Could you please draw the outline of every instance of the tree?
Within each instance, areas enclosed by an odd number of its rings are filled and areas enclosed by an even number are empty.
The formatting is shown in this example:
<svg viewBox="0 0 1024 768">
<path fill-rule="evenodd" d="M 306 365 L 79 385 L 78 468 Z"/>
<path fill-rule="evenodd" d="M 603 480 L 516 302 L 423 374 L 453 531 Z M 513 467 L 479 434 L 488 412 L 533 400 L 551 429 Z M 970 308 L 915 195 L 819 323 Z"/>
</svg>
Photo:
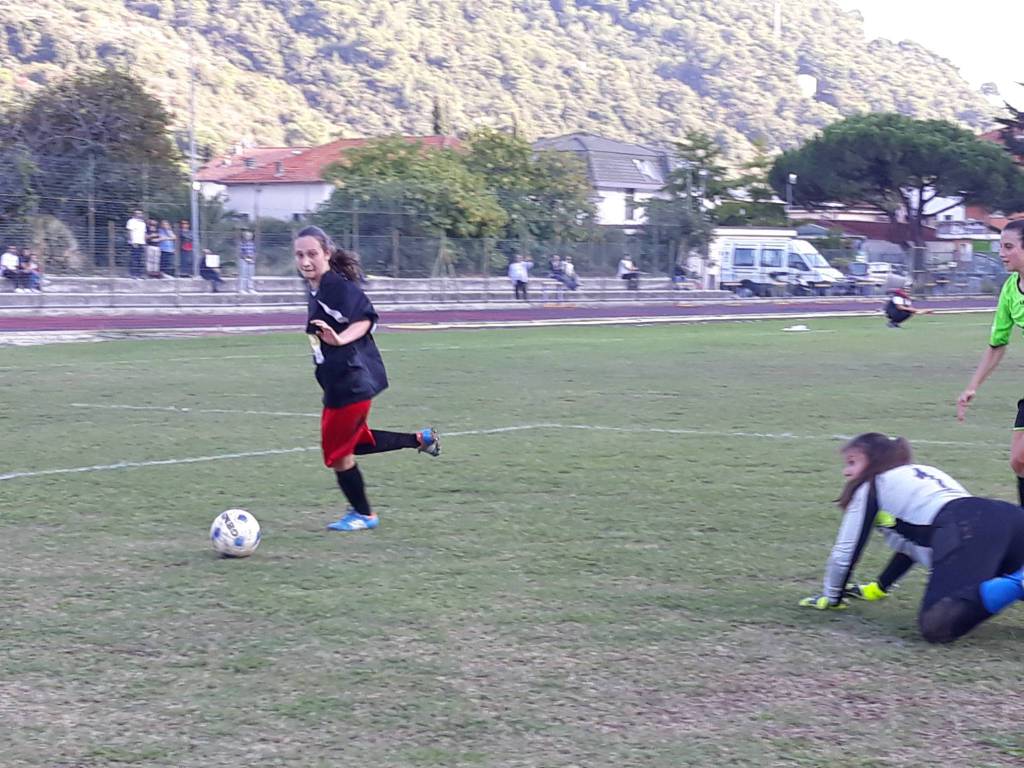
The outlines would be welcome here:
<svg viewBox="0 0 1024 768">
<path fill-rule="evenodd" d="M 316 220 L 334 233 L 349 233 L 356 237 L 373 235 L 390 237 L 392 232 L 412 237 L 484 238 L 499 235 L 509 218 L 480 176 L 467 169 L 462 158 L 457 152 L 446 149 L 428 149 L 398 137 L 374 141 L 347 152 L 344 160 L 333 164 L 326 169 L 323 177 L 338 187 L 316 213 Z M 453 259 L 455 263 L 469 257 L 455 249 Z M 421 259 L 433 261 L 426 253 Z"/>
<path fill-rule="evenodd" d="M 783 227 L 789 224 L 785 208 L 771 187 L 769 176 L 774 160 L 766 151 L 763 144 L 755 143 L 757 154 L 755 158 L 743 164 L 739 176 L 725 181 L 726 191 L 711 212 L 715 223 L 725 226 L 752 226 Z"/>
<path fill-rule="evenodd" d="M 713 224 L 690 196 L 677 196 L 665 199 L 653 198 L 645 202 L 646 223 L 643 240 L 646 252 L 654 258 L 657 266 L 658 254 L 666 253 L 665 271 L 672 275 L 673 265 L 684 263 L 687 256 L 691 253 L 705 254 L 712 232 Z"/>
<path fill-rule="evenodd" d="M 664 191 L 676 196 L 689 195 L 698 195 L 713 201 L 728 191 L 727 170 L 722 161 L 722 149 L 712 137 L 701 131 L 688 131 L 683 138 L 673 143 L 674 155 L 680 161 L 679 166 L 670 171 Z"/>
<path fill-rule="evenodd" d="M 939 210 L 928 210 L 928 215 L 937 215 L 962 203 L 1001 207 L 1012 204 L 1022 187 L 1022 173 L 1003 149 L 943 120 L 915 120 L 899 114 L 885 113 L 852 117 L 828 126 L 816 137 L 798 149 L 785 152 L 774 162 L 769 179 L 777 194 L 784 196 L 789 174 L 797 173 L 797 182 L 792 191 L 795 202 L 811 207 L 830 202 L 879 207 L 895 222 L 898 213 L 905 214 L 914 244 L 923 247 L 922 224 L 928 204 L 940 196 L 956 200 Z"/>
<path fill-rule="evenodd" d="M 492 129 L 482 129 L 472 133 L 468 140 L 469 152 L 464 156 L 467 169 L 480 177 L 508 215 L 505 236 L 511 239 L 556 240 L 580 240 L 586 236 L 595 214 L 591 188 L 581 161 L 570 153 L 550 152 L 535 152 L 525 139 Z"/>
<path fill-rule="evenodd" d="M 1006 149 L 1018 158 L 1024 158 L 1024 111 L 1017 109 L 1008 103 L 1004 103 L 1010 116 L 997 118 L 996 122 L 1001 125 L 1000 136 Z M 1024 82 L 1019 85 L 1024 86 Z"/>
<path fill-rule="evenodd" d="M 105 227 L 96 227 L 97 220 L 113 219 L 121 223 L 135 206 L 158 208 L 179 196 L 185 184 L 182 160 L 167 129 L 171 118 L 163 107 L 131 74 L 108 67 L 71 76 L 30 96 L 23 104 L 10 107 L 0 117 L 0 154 L 17 156 L 26 199 L 31 199 L 34 213 L 52 215 L 68 224 L 90 223 L 87 240 L 95 246 L 97 230 L 101 240 Z"/>
</svg>

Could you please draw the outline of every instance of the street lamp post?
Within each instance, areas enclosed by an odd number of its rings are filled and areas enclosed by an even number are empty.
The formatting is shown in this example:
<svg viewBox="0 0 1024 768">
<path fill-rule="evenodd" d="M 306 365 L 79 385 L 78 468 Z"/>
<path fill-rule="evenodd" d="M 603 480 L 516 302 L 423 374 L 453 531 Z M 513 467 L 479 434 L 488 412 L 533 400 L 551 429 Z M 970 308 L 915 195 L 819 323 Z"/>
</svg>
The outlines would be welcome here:
<svg viewBox="0 0 1024 768">
<path fill-rule="evenodd" d="M 193 17 L 193 1 L 189 0 L 188 7 L 188 37 L 189 75 L 189 157 L 190 179 L 190 210 L 193 250 L 193 259 L 192 272 L 193 278 L 199 274 L 199 267 L 202 256 L 199 214 L 199 201 L 198 196 L 200 184 L 197 180 L 195 116 L 196 108 L 196 62 Z"/>
<path fill-rule="evenodd" d="M 797 185 L 797 179 L 798 177 L 796 173 L 792 173 L 785 178 L 785 205 L 786 213 L 790 212 L 790 209 L 793 208 L 793 187 Z"/>
</svg>

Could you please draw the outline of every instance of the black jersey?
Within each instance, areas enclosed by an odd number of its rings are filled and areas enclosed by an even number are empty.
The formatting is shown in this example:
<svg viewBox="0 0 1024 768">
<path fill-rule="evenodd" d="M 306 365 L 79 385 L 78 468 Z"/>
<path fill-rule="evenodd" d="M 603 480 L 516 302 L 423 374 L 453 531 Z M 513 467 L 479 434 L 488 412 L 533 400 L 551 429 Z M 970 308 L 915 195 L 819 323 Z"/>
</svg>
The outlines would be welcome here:
<svg viewBox="0 0 1024 768">
<path fill-rule="evenodd" d="M 379 318 L 370 301 L 358 284 L 348 280 L 340 273 L 329 271 L 322 278 L 316 291 L 309 290 L 308 315 L 306 330 L 313 348 L 316 378 L 323 390 L 323 406 L 335 408 L 370 399 L 386 389 L 388 384 L 385 368 L 379 351 L 372 336 Z M 311 324 L 313 320 L 322 320 L 340 334 L 352 323 L 364 320 L 371 321 L 370 332 L 355 341 L 339 347 L 321 342 L 316 335 L 317 327 Z"/>
</svg>

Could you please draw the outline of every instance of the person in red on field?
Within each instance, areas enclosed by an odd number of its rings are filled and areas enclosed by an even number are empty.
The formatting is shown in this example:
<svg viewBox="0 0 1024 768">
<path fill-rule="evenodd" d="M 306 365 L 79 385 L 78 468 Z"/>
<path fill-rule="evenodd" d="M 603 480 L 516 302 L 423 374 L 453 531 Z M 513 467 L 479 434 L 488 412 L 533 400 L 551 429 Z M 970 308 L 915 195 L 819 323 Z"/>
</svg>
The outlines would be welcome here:
<svg viewBox="0 0 1024 768">
<path fill-rule="evenodd" d="M 335 246 L 326 233 L 318 227 L 310 226 L 299 231 L 294 241 L 294 251 L 298 272 L 307 281 L 309 292 L 307 332 L 312 348 L 316 379 L 323 390 L 323 409 L 321 423 L 321 440 L 324 464 L 335 472 L 338 484 L 350 505 L 345 515 L 327 526 L 329 530 L 352 531 L 377 528 L 380 522 L 367 500 L 364 481 L 354 456 L 410 448 L 435 456 L 440 454 L 439 435 L 434 427 L 413 433 L 401 433 L 370 429 L 367 423 L 372 399 L 389 386 L 386 371 L 373 337 L 378 315 L 361 287 L 358 255 Z"/>
</svg>

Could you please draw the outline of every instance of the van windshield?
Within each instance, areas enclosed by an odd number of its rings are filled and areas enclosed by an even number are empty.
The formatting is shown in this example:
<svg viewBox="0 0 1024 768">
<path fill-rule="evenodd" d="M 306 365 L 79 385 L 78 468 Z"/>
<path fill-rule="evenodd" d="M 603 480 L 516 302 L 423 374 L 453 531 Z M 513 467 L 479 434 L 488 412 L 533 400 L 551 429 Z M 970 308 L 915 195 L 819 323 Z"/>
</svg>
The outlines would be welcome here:
<svg viewBox="0 0 1024 768">
<path fill-rule="evenodd" d="M 826 260 L 818 252 L 814 251 L 815 252 L 804 252 L 801 254 L 804 259 L 811 267 L 818 268 L 829 268 L 830 266 Z"/>
</svg>

